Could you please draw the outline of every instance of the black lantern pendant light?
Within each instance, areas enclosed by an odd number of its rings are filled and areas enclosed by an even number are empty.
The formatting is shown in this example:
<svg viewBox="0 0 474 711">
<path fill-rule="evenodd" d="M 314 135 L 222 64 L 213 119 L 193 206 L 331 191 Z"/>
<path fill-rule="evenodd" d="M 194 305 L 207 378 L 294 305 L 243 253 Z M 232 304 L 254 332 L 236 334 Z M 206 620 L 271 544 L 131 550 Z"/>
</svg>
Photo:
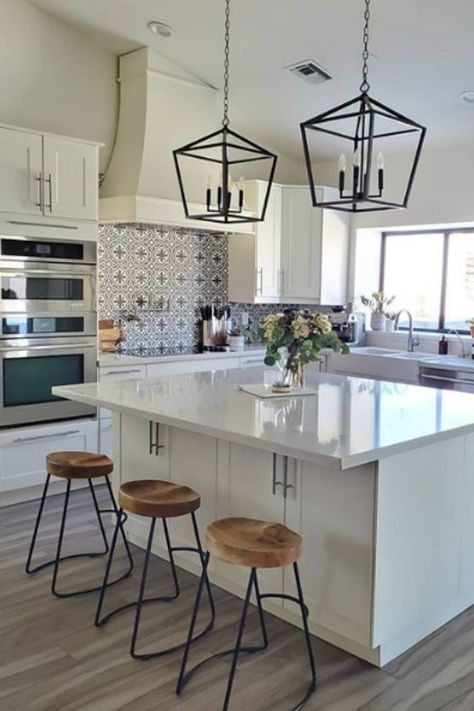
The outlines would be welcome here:
<svg viewBox="0 0 474 711">
<path fill-rule="evenodd" d="M 264 220 L 277 160 L 276 155 L 229 129 L 229 60 L 230 38 L 230 0 L 225 0 L 225 50 L 224 73 L 224 95 L 222 128 L 206 136 L 173 151 L 180 191 L 186 218 L 225 224 L 256 222 Z M 248 165 L 259 161 L 259 177 L 266 180 L 268 184 L 265 196 L 257 214 L 251 213 L 245 209 L 245 183 L 242 177 L 236 183 L 233 177 L 242 175 Z M 193 205 L 188 195 L 192 190 L 194 200 Z"/>
<path fill-rule="evenodd" d="M 301 127 L 306 167 L 314 206 L 352 212 L 363 212 L 406 208 L 408 203 L 426 132 L 426 128 L 370 97 L 368 79 L 370 0 L 365 0 L 365 22 L 363 40 L 363 78 L 359 96 L 302 123 Z M 334 195 L 322 200 L 316 188 L 317 183 L 313 165 L 317 147 L 311 146 L 311 141 L 319 134 L 330 134 L 332 141 L 339 140 L 341 154 L 334 172 L 338 187 Z M 385 145 L 392 149 L 394 138 L 401 145 L 397 148 L 408 155 L 402 186 L 397 179 L 397 185 L 389 186 L 390 192 L 387 196 L 385 160 L 382 150 Z M 348 177 L 346 152 L 350 155 L 352 164 Z"/>
</svg>

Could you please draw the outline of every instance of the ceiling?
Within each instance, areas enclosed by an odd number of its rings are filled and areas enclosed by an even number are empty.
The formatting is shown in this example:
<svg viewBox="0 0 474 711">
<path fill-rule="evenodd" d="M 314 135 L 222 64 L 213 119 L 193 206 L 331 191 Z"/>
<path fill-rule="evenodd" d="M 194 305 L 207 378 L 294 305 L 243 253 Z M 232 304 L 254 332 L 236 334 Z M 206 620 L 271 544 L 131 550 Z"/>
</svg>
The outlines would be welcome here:
<svg viewBox="0 0 474 711">
<path fill-rule="evenodd" d="M 295 159 L 301 156 L 299 122 L 357 95 L 360 77 L 363 0 L 234 0 L 232 8 L 231 55 L 231 118 L 234 128 L 260 140 L 266 140 L 271 147 Z M 461 102 L 459 93 L 474 88 L 474 2 L 470 0 L 372 0 L 370 80 L 374 97 L 428 127 L 430 144 L 435 145 L 472 144 L 474 140 L 474 105 Z M 120 54 L 146 44 L 212 85 L 222 88 L 223 34 L 223 0 L 30 0 L 33 4 L 70 22 L 84 26 L 108 50 Z M 289 73 L 284 67 L 304 59 L 313 59 L 335 78 L 322 85 L 310 85 Z M 169 40 L 154 35 L 145 27 L 149 20 L 159 20 L 172 26 L 176 33 Z"/>
</svg>

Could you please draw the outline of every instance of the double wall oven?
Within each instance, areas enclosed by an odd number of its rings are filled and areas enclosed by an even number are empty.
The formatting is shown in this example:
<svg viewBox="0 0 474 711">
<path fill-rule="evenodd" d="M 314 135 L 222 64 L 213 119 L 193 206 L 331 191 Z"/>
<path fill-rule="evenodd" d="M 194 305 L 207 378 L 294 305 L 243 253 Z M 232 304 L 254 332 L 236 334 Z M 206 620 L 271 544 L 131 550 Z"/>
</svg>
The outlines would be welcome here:
<svg viewBox="0 0 474 711">
<path fill-rule="evenodd" d="M 79 417 L 95 414 L 94 408 L 53 396 L 50 389 L 55 386 L 96 381 L 97 352 L 95 290 L 96 280 L 96 246 L 91 243 L 22 237 L 0 236 L 0 427 L 14 426 Z"/>
</svg>

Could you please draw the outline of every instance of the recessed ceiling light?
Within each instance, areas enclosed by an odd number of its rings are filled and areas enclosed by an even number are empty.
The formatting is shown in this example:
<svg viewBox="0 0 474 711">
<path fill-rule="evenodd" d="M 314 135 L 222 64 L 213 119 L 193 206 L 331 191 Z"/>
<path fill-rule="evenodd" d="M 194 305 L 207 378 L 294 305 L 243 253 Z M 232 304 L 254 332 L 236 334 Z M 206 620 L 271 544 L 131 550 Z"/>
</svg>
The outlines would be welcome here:
<svg viewBox="0 0 474 711">
<path fill-rule="evenodd" d="M 173 28 L 166 24 L 158 21 L 151 21 L 146 25 L 152 32 L 159 35 L 164 38 L 169 38 L 173 36 L 174 32 Z"/>
<path fill-rule="evenodd" d="M 461 95 L 461 100 L 466 103 L 474 104 L 474 90 L 470 90 L 468 91 L 464 91 Z"/>
</svg>

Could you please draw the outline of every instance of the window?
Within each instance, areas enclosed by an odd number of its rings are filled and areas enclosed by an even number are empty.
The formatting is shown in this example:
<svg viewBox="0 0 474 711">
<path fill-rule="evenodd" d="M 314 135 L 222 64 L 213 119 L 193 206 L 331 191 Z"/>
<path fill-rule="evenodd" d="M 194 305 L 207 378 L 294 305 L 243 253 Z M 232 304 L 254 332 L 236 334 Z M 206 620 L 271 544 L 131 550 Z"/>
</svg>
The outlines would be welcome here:
<svg viewBox="0 0 474 711">
<path fill-rule="evenodd" d="M 414 326 L 417 330 L 444 331 L 455 329 L 461 332 L 467 332 L 466 320 L 474 316 L 474 228 L 454 231 L 432 231 L 409 233 L 383 233 L 380 288 L 389 295 L 396 294 L 395 309 L 405 307 L 413 313 Z M 407 326 L 407 319 L 399 321 L 401 327 Z"/>
</svg>

